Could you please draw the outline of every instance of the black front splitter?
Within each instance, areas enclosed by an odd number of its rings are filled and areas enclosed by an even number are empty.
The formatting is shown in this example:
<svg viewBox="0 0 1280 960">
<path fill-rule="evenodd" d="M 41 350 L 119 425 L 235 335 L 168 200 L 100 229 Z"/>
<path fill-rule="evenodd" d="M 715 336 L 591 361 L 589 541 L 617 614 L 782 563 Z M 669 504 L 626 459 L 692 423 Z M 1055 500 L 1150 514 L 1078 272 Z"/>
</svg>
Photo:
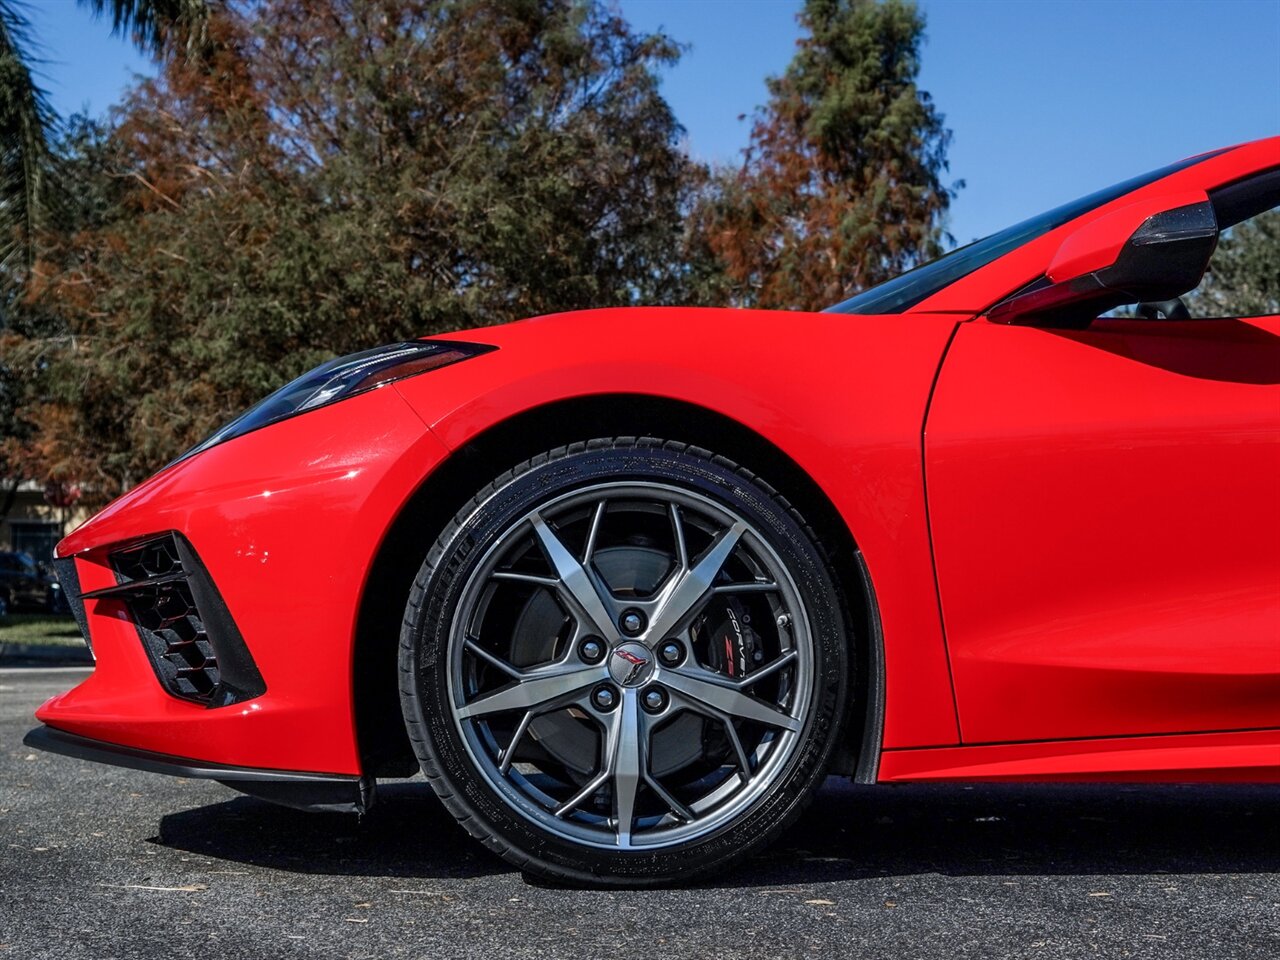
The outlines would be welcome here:
<svg viewBox="0 0 1280 960">
<path fill-rule="evenodd" d="M 273 802 L 299 809 L 321 812 L 342 812 L 362 814 L 372 806 L 374 795 L 374 780 L 368 777 L 249 768 L 184 758 L 96 740 L 43 725 L 27 733 L 22 742 L 29 747 L 86 760 L 155 773 L 190 778 L 213 779 L 242 792 Z"/>
</svg>

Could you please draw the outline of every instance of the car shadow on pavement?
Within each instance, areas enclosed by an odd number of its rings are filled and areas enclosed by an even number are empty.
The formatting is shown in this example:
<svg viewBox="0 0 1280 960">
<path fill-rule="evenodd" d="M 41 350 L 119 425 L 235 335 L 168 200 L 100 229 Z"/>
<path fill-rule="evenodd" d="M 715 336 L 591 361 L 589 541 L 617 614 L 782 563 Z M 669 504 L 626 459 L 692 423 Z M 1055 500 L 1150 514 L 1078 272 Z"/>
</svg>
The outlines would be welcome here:
<svg viewBox="0 0 1280 960">
<path fill-rule="evenodd" d="M 468 836 L 441 805 L 425 781 L 379 784 L 377 802 L 366 816 L 303 812 L 246 796 L 162 816 L 158 835 L 151 842 L 186 852 L 257 866 L 317 875 L 464 878 L 507 872 L 511 869 Z"/>
<path fill-rule="evenodd" d="M 773 852 L 753 860 L 749 874 L 735 879 L 753 885 L 931 873 L 951 876 L 1204 874 L 1271 872 L 1280 869 L 1280 785 L 1011 784 L 862 786 L 830 780 L 806 815 L 782 839 Z"/>
<path fill-rule="evenodd" d="M 1263 873 L 1280 870 L 1280 785 L 924 785 L 865 787 L 832 778 L 803 817 L 780 841 L 726 876 L 708 879 L 707 887 L 772 886 L 930 873 L 959 876 Z M 421 781 L 386 785 L 375 808 L 364 818 L 327 814 L 304 814 L 245 797 L 164 816 L 155 843 L 192 853 L 264 867 L 311 874 L 459 878 L 509 872 L 510 868 L 484 850 L 456 824 Z"/>
</svg>

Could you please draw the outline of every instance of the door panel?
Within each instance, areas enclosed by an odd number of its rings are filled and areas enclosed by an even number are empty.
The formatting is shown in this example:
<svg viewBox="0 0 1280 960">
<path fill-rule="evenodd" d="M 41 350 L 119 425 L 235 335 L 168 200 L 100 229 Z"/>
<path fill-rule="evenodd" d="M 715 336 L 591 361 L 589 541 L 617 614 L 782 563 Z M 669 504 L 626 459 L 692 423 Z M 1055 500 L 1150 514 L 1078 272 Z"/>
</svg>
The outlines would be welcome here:
<svg viewBox="0 0 1280 960">
<path fill-rule="evenodd" d="M 1280 317 L 1170 322 L 1101 320 L 1086 331 L 1059 331 L 976 322 L 961 325 L 940 375 L 926 426 L 926 473 L 937 573 L 964 743 L 975 743 L 1280 727 Z"/>
</svg>

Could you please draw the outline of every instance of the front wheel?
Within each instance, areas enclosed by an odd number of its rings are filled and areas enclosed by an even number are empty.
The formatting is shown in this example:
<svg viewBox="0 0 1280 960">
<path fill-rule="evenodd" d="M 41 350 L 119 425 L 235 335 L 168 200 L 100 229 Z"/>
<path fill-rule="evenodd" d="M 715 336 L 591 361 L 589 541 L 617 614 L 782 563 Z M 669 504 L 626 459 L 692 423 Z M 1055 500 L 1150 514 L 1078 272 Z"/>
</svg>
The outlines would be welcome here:
<svg viewBox="0 0 1280 960">
<path fill-rule="evenodd" d="M 767 843 L 798 815 L 821 781 L 840 732 L 849 677 L 843 606 L 824 556 L 800 514 L 759 479 L 726 460 L 686 446 L 653 440 L 601 440 L 552 451 L 495 480 L 469 503 L 435 542 L 416 580 L 401 637 L 401 691 L 408 729 L 428 780 L 455 816 L 490 848 L 527 871 L 561 881 L 639 885 L 667 883 L 717 870 Z"/>
</svg>

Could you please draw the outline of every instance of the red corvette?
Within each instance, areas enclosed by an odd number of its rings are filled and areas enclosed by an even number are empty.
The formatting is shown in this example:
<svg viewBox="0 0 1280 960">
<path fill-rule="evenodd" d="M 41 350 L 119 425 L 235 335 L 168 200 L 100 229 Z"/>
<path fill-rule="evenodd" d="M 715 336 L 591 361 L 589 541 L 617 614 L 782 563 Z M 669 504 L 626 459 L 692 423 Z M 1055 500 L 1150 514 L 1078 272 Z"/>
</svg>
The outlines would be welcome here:
<svg viewBox="0 0 1280 960">
<path fill-rule="evenodd" d="M 1280 205 L 1280 137 L 1204 154 L 1100 192 L 958 250 L 819 314 L 644 307 L 562 315 L 384 347 L 330 362 L 287 385 L 76 530 L 59 545 L 59 572 L 98 664 L 88 680 L 42 706 L 28 744 L 109 763 L 222 781 L 249 793 L 305 808 L 365 810 L 379 778 L 423 773 L 448 808 L 488 847 L 531 873 L 573 882 L 655 884 L 713 871 L 767 842 L 797 816 L 827 773 L 876 784 L 929 780 L 1280 780 L 1280 316 L 1196 318 L 1180 298 L 1200 284 L 1222 231 Z"/>
</svg>

